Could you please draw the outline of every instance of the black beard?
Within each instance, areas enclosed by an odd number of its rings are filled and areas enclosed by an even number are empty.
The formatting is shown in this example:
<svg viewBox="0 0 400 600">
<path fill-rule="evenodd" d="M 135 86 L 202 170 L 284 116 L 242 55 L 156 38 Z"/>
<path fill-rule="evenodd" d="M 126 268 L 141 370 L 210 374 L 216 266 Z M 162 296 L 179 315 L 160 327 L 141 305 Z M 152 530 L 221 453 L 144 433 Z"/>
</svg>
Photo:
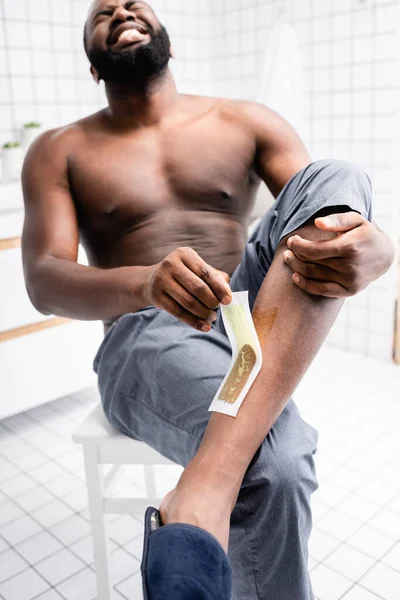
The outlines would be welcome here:
<svg viewBox="0 0 400 600">
<path fill-rule="evenodd" d="M 170 39 L 166 29 L 163 25 L 158 33 L 153 34 L 149 43 L 131 47 L 114 50 L 92 50 L 88 52 L 88 57 L 92 66 L 96 69 L 101 80 L 113 82 L 131 84 L 142 82 L 149 78 L 159 74 L 164 71 L 168 64 L 170 57 Z"/>
</svg>

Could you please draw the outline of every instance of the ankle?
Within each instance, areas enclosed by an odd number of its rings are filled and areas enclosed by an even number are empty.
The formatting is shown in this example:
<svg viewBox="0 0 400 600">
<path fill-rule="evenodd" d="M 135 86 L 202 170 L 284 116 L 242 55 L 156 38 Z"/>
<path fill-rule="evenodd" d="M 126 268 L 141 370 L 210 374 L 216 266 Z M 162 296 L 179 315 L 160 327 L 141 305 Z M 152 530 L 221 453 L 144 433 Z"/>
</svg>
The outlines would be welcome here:
<svg viewBox="0 0 400 600">
<path fill-rule="evenodd" d="M 214 508 L 221 507 L 228 507 L 231 513 L 235 506 L 240 489 L 242 479 L 236 476 L 232 473 L 227 473 L 215 464 L 210 464 L 208 460 L 204 460 L 199 457 L 195 457 L 183 473 L 178 485 L 192 488 L 198 497 L 202 497 L 212 499 Z"/>
</svg>

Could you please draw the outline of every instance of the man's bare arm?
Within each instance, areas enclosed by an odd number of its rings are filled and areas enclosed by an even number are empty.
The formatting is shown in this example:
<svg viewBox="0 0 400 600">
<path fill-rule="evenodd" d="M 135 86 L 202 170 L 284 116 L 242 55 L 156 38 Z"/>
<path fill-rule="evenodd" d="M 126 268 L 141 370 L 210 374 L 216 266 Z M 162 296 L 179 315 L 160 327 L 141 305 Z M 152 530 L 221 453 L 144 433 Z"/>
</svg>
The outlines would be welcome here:
<svg viewBox="0 0 400 600">
<path fill-rule="evenodd" d="M 302 240 L 300 236 L 290 238 L 287 264 L 292 268 L 294 283 L 311 294 L 344 298 L 357 294 L 388 271 L 394 260 L 394 248 L 388 235 L 380 229 L 376 223 L 371 224 L 367 219 L 356 213 L 347 213 L 345 208 L 340 215 L 327 217 L 328 211 L 315 222 L 316 226 L 327 233 L 337 234 L 341 237 L 338 243 L 337 235 L 333 235 L 324 240 Z M 240 116 L 251 130 L 257 142 L 256 170 L 276 197 L 295 174 L 310 164 L 311 160 L 305 147 L 295 130 L 278 114 L 261 105 L 245 102 L 240 104 Z"/>
<path fill-rule="evenodd" d="M 30 149 L 23 168 L 23 185 L 25 204 L 25 221 L 23 235 L 23 255 L 26 284 L 32 303 L 40 312 L 83 320 L 107 320 L 153 305 L 167 311 L 187 324 L 200 330 L 209 331 L 211 327 L 210 323 L 215 317 L 214 309 L 222 302 L 230 301 L 229 276 L 206 264 L 195 251 L 189 248 L 179 248 L 168 255 L 160 264 L 149 266 L 132 266 L 106 270 L 77 264 L 79 235 L 76 211 L 69 185 L 67 160 L 68 140 L 62 140 L 59 131 L 46 132 Z"/>
<path fill-rule="evenodd" d="M 143 308 L 147 303 L 143 296 L 143 284 L 149 268 L 143 267 L 132 267 L 104 270 L 77 264 L 79 237 L 77 217 L 69 186 L 66 142 L 59 131 L 50 131 L 41 136 L 31 147 L 25 160 L 22 177 L 25 206 L 25 219 L 22 240 L 24 269 L 27 289 L 32 302 L 39 312 L 84 320 L 110 319 Z"/>
<path fill-rule="evenodd" d="M 250 137 L 254 140 L 256 149 L 254 168 L 259 176 L 267 185 L 275 199 L 293 176 L 306 167 L 311 164 L 312 160 L 302 140 L 296 131 L 284 118 L 274 111 L 262 105 L 251 102 L 235 102 L 228 105 L 226 111 L 247 129 Z"/>
</svg>

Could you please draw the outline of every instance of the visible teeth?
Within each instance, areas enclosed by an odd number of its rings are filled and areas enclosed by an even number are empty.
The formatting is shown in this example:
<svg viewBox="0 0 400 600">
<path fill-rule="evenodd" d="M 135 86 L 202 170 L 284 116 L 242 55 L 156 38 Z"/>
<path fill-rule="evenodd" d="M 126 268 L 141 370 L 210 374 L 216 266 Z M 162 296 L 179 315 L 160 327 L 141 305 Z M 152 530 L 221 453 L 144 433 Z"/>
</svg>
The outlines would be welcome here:
<svg viewBox="0 0 400 600">
<path fill-rule="evenodd" d="M 131 42 L 139 41 L 143 39 L 143 34 L 136 29 L 130 29 L 123 31 L 119 37 L 118 41 L 133 41 Z"/>
</svg>

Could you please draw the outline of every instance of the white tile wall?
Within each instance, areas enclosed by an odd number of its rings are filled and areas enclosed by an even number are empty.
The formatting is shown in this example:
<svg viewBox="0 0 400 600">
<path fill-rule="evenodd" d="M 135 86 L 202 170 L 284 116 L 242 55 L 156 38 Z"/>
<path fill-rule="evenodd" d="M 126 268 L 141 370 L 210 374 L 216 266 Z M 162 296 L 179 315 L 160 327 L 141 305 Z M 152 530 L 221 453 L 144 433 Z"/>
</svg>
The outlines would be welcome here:
<svg viewBox="0 0 400 600">
<path fill-rule="evenodd" d="M 400 227 L 398 206 L 400 198 L 396 169 L 399 159 L 400 70 L 398 64 L 400 2 L 396 0 L 272 0 L 221 0 L 209 3 L 212 17 L 211 42 L 212 70 L 215 94 L 248 99 L 254 98 L 258 77 L 262 70 L 261 58 L 273 27 L 282 20 L 293 25 L 298 38 L 303 68 L 304 108 L 303 135 L 314 159 L 330 157 L 352 161 L 363 167 L 370 174 L 374 187 L 374 217 L 398 244 Z M 389 274 L 358 296 L 348 302 L 331 334 L 330 341 L 333 345 L 390 361 L 393 345 L 396 274 L 394 267 Z"/>
<path fill-rule="evenodd" d="M 359 163 L 370 175 L 374 185 L 374 210 L 377 221 L 398 242 L 400 226 L 400 190 L 395 173 L 399 159 L 399 109 L 400 105 L 398 55 L 400 0 L 258 0 L 202 0 L 153 0 L 152 5 L 169 30 L 177 56 L 172 66 L 180 91 L 253 99 L 261 69 L 260 58 L 273 26 L 282 19 L 292 23 L 298 36 L 303 65 L 304 107 L 304 135 L 313 157 L 335 157 Z M 99 109 L 105 102 L 103 90 L 92 82 L 82 46 L 82 31 L 89 0 L 0 0 L 0 144 L 17 137 L 22 123 L 35 119 L 49 127 L 67 123 Z M 394 270 L 363 293 L 348 302 L 332 332 L 330 342 L 334 345 L 390 361 L 392 353 L 396 274 Z"/>
<path fill-rule="evenodd" d="M 21 126 L 27 121 L 38 120 L 47 128 L 68 123 L 96 111 L 106 103 L 102 86 L 96 86 L 89 73 L 89 64 L 83 50 L 83 27 L 90 0 L 19 0 L 18 4 L 11 0 L 0 0 L 0 145 L 8 141 L 19 138 Z M 171 35 L 177 57 L 172 65 L 180 90 L 184 92 L 203 93 L 210 80 L 209 40 L 208 35 L 208 2 L 199 3 L 194 0 L 153 0 L 152 5 Z"/>
</svg>

